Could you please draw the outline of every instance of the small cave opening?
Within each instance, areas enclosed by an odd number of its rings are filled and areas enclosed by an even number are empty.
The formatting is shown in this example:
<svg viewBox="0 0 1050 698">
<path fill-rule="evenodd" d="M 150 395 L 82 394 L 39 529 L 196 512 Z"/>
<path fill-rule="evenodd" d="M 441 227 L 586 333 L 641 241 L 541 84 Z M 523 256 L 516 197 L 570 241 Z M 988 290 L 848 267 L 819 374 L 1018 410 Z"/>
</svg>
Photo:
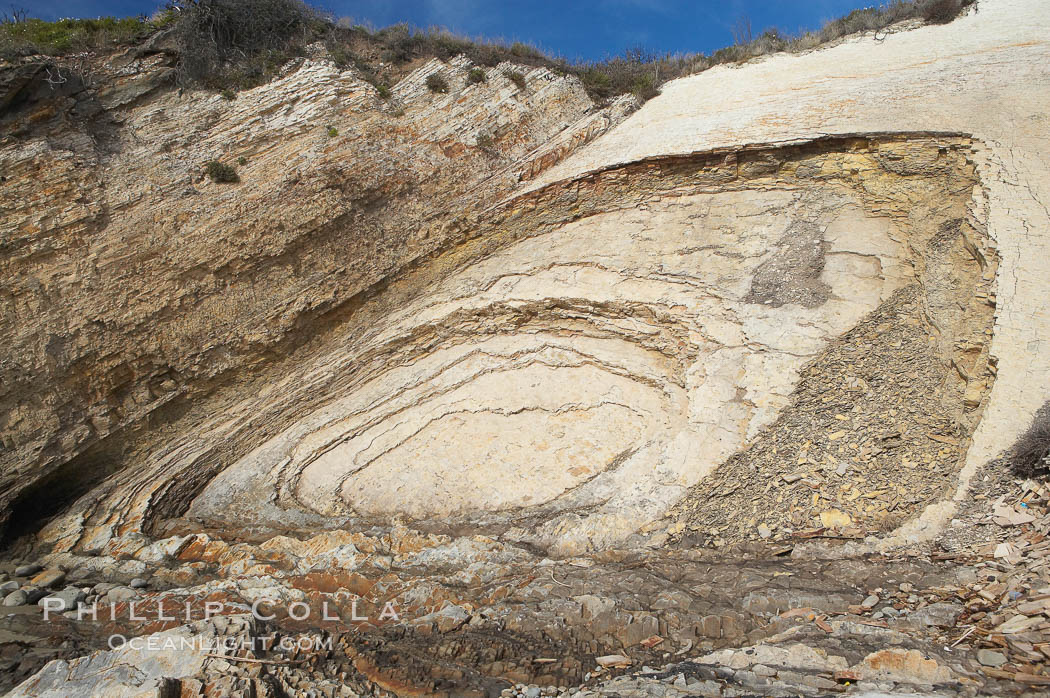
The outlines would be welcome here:
<svg viewBox="0 0 1050 698">
<path fill-rule="evenodd" d="M 40 530 L 54 517 L 66 511 L 79 499 L 116 470 L 121 459 L 119 454 L 101 444 L 87 452 L 64 463 L 20 492 L 10 504 L 0 531 L 0 549 L 7 552 L 31 544 L 25 538 Z"/>
</svg>

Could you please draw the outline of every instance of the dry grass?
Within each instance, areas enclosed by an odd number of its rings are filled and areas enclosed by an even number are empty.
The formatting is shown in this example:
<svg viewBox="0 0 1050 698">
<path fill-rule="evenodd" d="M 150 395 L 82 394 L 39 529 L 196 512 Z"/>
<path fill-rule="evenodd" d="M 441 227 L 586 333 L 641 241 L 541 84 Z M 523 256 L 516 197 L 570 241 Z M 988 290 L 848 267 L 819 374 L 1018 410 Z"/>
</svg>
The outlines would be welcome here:
<svg viewBox="0 0 1050 698">
<path fill-rule="evenodd" d="M 525 75 L 519 71 L 507 71 L 505 75 L 517 88 L 520 92 L 526 90 L 527 86 Z"/>
<path fill-rule="evenodd" d="M 182 85 L 197 84 L 216 89 L 242 89 L 266 82 L 292 57 L 303 53 L 306 45 L 318 31 L 323 31 L 329 22 L 321 13 L 299 0 L 188 0 L 180 2 L 175 25 L 175 36 L 179 51 L 177 81 Z"/>
<path fill-rule="evenodd" d="M 469 85 L 483 81 L 483 68 L 509 62 L 530 67 L 544 67 L 560 75 L 572 74 L 579 78 L 590 97 L 600 104 L 617 95 L 631 92 L 642 102 L 656 95 L 664 82 L 722 64 L 743 62 L 769 53 L 806 51 L 856 32 L 876 31 L 908 19 L 942 24 L 956 17 L 976 0 L 893 0 L 879 7 L 859 9 L 813 32 L 791 37 L 772 28 L 753 38 L 748 24 L 734 31 L 737 42 L 708 56 L 701 54 L 652 54 L 638 48 L 602 61 L 572 63 L 546 54 L 529 44 L 467 39 L 442 29 L 417 30 L 403 23 L 377 30 L 336 21 L 300 0 L 175 0 L 172 9 L 148 21 L 141 19 L 63 20 L 55 22 L 9 18 L 0 25 L 0 52 L 9 55 L 32 53 L 56 55 L 139 40 L 159 28 L 173 25 L 179 47 L 178 83 L 219 90 L 248 88 L 270 80 L 289 59 L 303 54 L 308 43 L 323 41 L 332 59 L 341 66 L 354 66 L 386 99 L 391 86 L 421 59 L 437 58 L 444 60 L 463 54 L 477 67 L 470 72 Z M 507 72 L 507 76 L 524 91 L 524 75 Z"/>
</svg>

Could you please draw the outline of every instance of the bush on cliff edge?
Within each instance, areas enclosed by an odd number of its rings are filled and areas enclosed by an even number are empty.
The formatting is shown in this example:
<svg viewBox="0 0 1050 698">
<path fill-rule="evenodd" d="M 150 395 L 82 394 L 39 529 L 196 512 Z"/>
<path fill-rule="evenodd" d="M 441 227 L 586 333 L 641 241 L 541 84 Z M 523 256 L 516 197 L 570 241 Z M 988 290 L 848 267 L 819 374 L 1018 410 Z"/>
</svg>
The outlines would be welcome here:
<svg viewBox="0 0 1050 698">
<path fill-rule="evenodd" d="M 1009 461 L 1015 473 L 1022 477 L 1047 477 L 1050 473 L 1050 400 L 1036 412 L 1027 430 L 1020 436 L 1011 449 L 1009 455 Z"/>
</svg>

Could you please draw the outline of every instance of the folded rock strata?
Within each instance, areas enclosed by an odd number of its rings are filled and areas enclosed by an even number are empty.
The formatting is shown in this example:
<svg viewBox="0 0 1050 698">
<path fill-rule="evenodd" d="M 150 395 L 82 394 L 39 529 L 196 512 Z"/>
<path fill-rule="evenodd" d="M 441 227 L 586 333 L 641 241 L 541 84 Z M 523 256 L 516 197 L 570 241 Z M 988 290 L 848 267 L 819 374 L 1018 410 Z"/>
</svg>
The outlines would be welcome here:
<svg viewBox="0 0 1050 698">
<path fill-rule="evenodd" d="M 961 590 L 965 613 L 941 598 L 999 567 L 912 560 L 1003 478 L 984 466 L 1006 448 L 1049 394 L 1047 291 L 1050 19 L 1037 0 L 988 0 L 950 24 L 855 38 L 807 54 L 776 56 L 675 81 L 635 113 L 629 96 L 597 109 L 574 79 L 533 68 L 522 91 L 496 66 L 482 85 L 468 85 L 466 58 L 421 63 L 384 101 L 353 70 L 339 71 L 318 49 L 236 100 L 171 90 L 164 55 L 99 57 L 100 84 L 33 93 L 25 65 L 4 80 L 3 198 L 0 500 L 9 541 L 104 599 L 118 619 L 93 625 L 63 615 L 52 627 L 72 638 L 60 659 L 18 689 L 23 696 L 63 690 L 62 674 L 86 691 L 176 690 L 276 696 L 313 688 L 332 694 L 493 694 L 513 683 L 593 686 L 591 695 L 814 694 L 857 680 L 873 691 L 1002 692 L 971 672 L 921 611 L 940 603 L 945 625 L 996 616 Z M 185 625 L 132 619 L 130 601 L 200 610 L 218 598 L 240 613 L 264 599 L 340 606 L 341 621 L 321 627 L 280 613 L 269 630 L 238 625 L 237 633 L 338 637 L 337 648 L 298 663 L 233 667 L 190 657 L 186 666 L 127 673 L 124 655 L 98 653 L 108 632 L 144 635 Z M 370 621 L 348 633 L 349 597 L 402 608 L 406 622 Z M 595 656 L 624 655 L 629 676 L 596 686 Z M 207 182 L 203 163 L 241 159 L 239 185 Z M 1046 618 L 1024 616 L 1020 653 L 1034 661 Z M 449 95 L 430 94 L 425 83 L 436 72 L 452 85 Z M 32 635 L 27 615 L 4 622 Z M 19 661 L 35 672 L 45 654 Z M 666 666 L 646 679 L 641 664 Z M 211 635 L 212 625 L 177 632 Z"/>
</svg>

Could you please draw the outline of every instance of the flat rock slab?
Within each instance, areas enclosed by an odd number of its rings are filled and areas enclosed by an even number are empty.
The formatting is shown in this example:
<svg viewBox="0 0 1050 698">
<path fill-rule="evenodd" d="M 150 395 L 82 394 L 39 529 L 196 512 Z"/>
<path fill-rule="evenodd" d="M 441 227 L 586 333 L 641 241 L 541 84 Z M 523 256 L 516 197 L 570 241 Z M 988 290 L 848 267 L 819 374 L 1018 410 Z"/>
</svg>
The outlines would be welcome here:
<svg viewBox="0 0 1050 698">
<path fill-rule="evenodd" d="M 59 586 L 64 582 L 66 577 L 65 572 L 59 569 L 50 569 L 39 573 L 30 580 L 30 584 L 42 588 L 49 588 Z"/>
</svg>

